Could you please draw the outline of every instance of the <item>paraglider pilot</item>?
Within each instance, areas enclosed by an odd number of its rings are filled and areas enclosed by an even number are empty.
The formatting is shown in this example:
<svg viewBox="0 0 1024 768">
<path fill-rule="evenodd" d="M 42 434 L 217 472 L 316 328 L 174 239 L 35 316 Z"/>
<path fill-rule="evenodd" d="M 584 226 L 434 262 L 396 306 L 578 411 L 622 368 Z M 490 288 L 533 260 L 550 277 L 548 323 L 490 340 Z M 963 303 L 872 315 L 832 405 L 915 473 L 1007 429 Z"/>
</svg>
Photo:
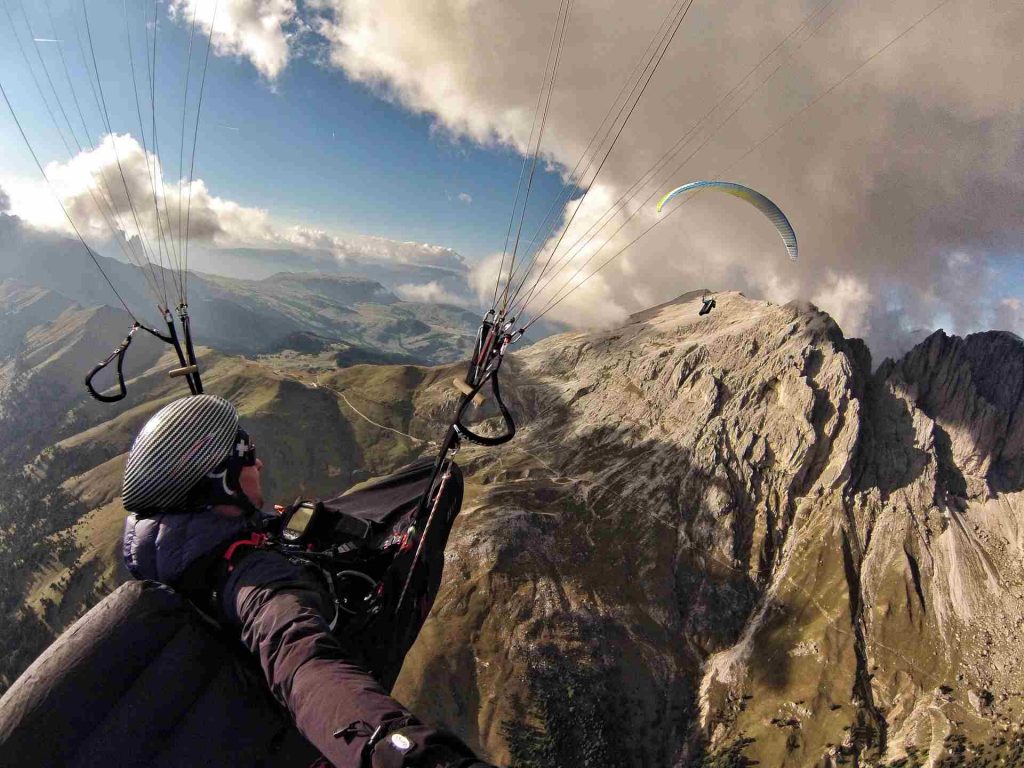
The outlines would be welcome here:
<svg viewBox="0 0 1024 768">
<path fill-rule="evenodd" d="M 480 761 L 454 734 L 426 725 L 392 697 L 374 675 L 358 642 L 346 637 L 343 623 L 332 632 L 339 611 L 320 573 L 271 549 L 243 546 L 265 518 L 260 477 L 262 465 L 246 432 L 239 428 L 237 410 L 223 398 L 205 394 L 180 399 L 163 408 L 144 426 L 134 443 L 126 465 L 123 501 L 128 512 L 123 543 L 125 561 L 134 576 L 166 583 L 198 602 L 207 596 L 210 609 L 222 624 L 233 629 L 258 661 L 274 698 L 288 710 L 298 729 L 335 768 L 493 768 Z"/>
</svg>

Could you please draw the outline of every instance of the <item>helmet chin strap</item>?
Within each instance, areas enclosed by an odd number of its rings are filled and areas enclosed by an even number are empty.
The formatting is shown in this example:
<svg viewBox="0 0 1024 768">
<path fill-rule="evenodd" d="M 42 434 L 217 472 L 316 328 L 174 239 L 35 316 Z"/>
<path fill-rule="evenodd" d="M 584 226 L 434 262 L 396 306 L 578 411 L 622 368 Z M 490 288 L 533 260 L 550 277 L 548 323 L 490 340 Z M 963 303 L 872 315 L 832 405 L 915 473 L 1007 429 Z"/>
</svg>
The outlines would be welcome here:
<svg viewBox="0 0 1024 768">
<path fill-rule="evenodd" d="M 237 444 L 218 466 L 206 474 L 193 490 L 192 502 L 196 505 L 211 507 L 225 505 L 240 508 L 246 518 L 262 515 L 261 511 L 244 492 L 241 483 L 241 476 L 246 467 L 256 466 L 254 446 L 244 429 L 238 428 L 236 438 Z"/>
<path fill-rule="evenodd" d="M 245 493 L 240 491 L 237 495 L 237 505 L 243 509 L 244 515 L 247 518 L 258 517 L 262 515 L 262 510 L 254 505 Z"/>
<path fill-rule="evenodd" d="M 261 510 L 255 506 L 242 489 L 232 489 L 229 479 L 229 472 L 226 468 L 219 471 L 209 473 L 206 477 L 206 485 L 203 502 L 209 506 L 226 505 L 236 506 L 243 510 L 246 518 L 262 514 Z"/>
</svg>

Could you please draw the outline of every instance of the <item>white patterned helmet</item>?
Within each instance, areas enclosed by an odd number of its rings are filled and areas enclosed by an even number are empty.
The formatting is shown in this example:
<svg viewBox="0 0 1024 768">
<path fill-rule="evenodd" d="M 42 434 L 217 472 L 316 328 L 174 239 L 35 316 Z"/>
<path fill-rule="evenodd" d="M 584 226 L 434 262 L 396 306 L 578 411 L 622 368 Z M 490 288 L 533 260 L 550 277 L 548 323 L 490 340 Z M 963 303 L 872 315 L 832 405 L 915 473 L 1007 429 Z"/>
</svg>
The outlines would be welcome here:
<svg viewBox="0 0 1024 768">
<path fill-rule="evenodd" d="M 125 469 L 122 505 L 130 512 L 169 510 L 180 507 L 197 484 L 230 455 L 238 433 L 238 414 L 231 402 L 214 395 L 202 394 L 179 399 L 164 407 L 147 422 L 133 444 Z"/>
</svg>

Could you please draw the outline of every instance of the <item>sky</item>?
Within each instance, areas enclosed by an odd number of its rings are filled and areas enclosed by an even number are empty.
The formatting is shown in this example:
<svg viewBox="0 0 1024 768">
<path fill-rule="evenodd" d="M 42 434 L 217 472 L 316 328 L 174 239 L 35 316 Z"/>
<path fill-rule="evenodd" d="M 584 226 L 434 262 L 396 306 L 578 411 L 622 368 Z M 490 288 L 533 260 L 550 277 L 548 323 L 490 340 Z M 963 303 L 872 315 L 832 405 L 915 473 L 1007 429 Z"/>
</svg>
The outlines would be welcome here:
<svg viewBox="0 0 1024 768">
<path fill-rule="evenodd" d="M 1024 149 L 1023 58 L 1024 6 L 1014 0 L 694 0 L 615 1 L 379 0 L 128 0 L 50 1 L 52 25 L 44 3 L 0 2 L 0 81 L 60 197 L 87 239 L 108 251 L 116 248 L 95 200 L 105 181 L 125 173 L 124 187 L 109 183 L 109 204 L 126 232 L 159 239 L 154 215 L 132 210 L 129 196 L 152 204 L 152 189 L 174 201 L 182 176 L 194 248 L 284 248 L 298 264 L 309 254 L 435 264 L 465 272 L 464 302 L 491 298 L 524 159 L 533 155 L 536 106 L 550 93 L 527 209 L 523 253 L 548 209 L 569 232 L 540 230 L 540 257 L 571 264 L 547 290 L 555 291 L 582 265 L 578 280 L 607 265 L 551 310 L 551 318 L 583 327 L 621 322 L 628 314 L 696 288 L 735 290 L 774 301 L 808 299 L 835 317 L 847 335 L 866 338 L 876 358 L 900 353 L 936 326 L 961 334 L 997 327 L 1024 335 Z M 35 227 L 70 229 L 8 115 L 0 116 L 0 184 L 11 211 Z M 780 205 L 798 233 L 801 258 L 792 264 L 770 223 L 741 201 L 709 192 L 654 211 L 656 200 L 678 184 L 714 177 L 753 186 Z M 625 98 L 626 121 L 607 159 L 590 144 L 623 85 L 628 91 L 665 18 L 680 22 L 634 110 Z M 39 93 L 48 91 L 48 73 L 62 99 L 48 99 L 58 124 L 81 126 L 73 107 L 78 95 L 92 138 L 63 147 Z M 144 42 L 152 46 L 154 7 L 157 20 L 156 112 L 160 163 L 154 161 Z M 624 215 L 610 207 L 680 140 L 683 149 L 631 199 Z M 77 38 L 90 35 L 111 122 L 107 131 L 89 84 L 90 55 Z M 190 186 L 190 139 L 210 31 L 213 39 Z M 595 161 L 566 205 L 558 195 L 581 157 Z M 192 46 L 184 151 L 180 151 L 186 63 Z M 144 120 L 140 130 L 129 63 L 136 65 Z M 553 89 L 542 90 L 552 51 L 559 51 Z M 580 238 L 607 213 L 612 222 L 597 239 Z M 430 298 L 431 285 L 409 285 L 410 296 Z M 568 289 L 532 301 L 533 314 Z M 64 77 L 60 53 L 68 60 L 72 89 Z"/>
</svg>

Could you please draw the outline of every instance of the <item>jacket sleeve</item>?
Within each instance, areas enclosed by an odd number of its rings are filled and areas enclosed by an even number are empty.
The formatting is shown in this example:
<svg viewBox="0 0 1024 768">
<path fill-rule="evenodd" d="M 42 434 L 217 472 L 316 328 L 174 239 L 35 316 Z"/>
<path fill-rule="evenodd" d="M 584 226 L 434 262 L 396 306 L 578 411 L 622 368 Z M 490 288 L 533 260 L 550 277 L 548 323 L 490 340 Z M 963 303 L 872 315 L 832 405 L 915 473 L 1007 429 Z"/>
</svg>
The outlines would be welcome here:
<svg viewBox="0 0 1024 768">
<path fill-rule="evenodd" d="M 367 765 L 386 767 L 406 765 L 455 765 L 473 754 L 453 735 L 425 726 L 390 696 L 370 673 L 356 645 L 330 630 L 328 623 L 335 613 L 334 603 L 314 572 L 274 552 L 255 551 L 240 560 L 225 585 L 221 601 L 227 617 L 241 629 L 241 640 L 257 658 L 273 696 L 290 712 L 299 730 L 336 768 L 360 768 L 363 751 L 372 733 L 382 724 L 387 729 L 400 728 L 412 744 L 408 755 L 389 755 L 383 743 L 373 750 L 373 758 Z M 431 761 L 430 754 L 452 758 Z"/>
</svg>

